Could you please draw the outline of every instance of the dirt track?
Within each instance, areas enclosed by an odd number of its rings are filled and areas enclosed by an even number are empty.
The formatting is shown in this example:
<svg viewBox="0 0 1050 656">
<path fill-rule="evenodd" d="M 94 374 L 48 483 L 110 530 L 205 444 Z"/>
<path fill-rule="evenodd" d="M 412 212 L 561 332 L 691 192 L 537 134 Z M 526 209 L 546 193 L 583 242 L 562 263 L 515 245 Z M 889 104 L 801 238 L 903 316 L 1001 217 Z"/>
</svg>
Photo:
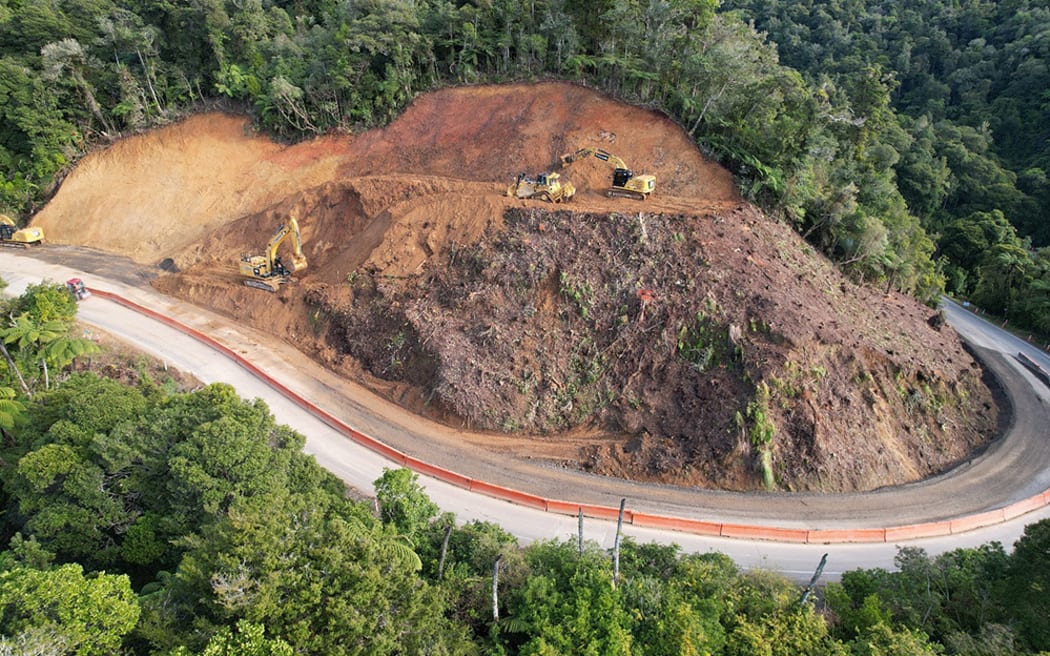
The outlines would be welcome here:
<svg viewBox="0 0 1050 656">
<path fill-rule="evenodd" d="M 769 410 L 779 430 L 773 459 L 782 485 L 797 490 L 860 490 L 920 479 L 957 464 L 990 439 L 997 417 L 976 365 L 952 332 L 929 325 L 934 313 L 910 299 L 851 284 L 791 232 L 741 202 L 730 174 L 701 155 L 681 128 L 659 114 L 624 105 L 566 83 L 443 90 L 420 98 L 390 127 L 356 136 L 331 136 L 287 148 L 247 133 L 245 120 L 213 113 L 123 141 L 84 160 L 33 223 L 44 228 L 50 243 L 85 246 L 129 258 L 125 280 L 155 278 L 154 288 L 260 329 L 409 411 L 455 426 L 494 429 L 457 432 L 464 444 L 634 480 L 736 489 L 756 488 L 756 454 L 733 415 L 743 413 L 758 381 L 769 382 L 779 395 Z M 578 162 L 567 173 L 581 191 L 566 215 L 549 215 L 550 205 L 506 198 L 502 192 L 517 173 L 550 170 L 564 152 L 591 145 L 608 149 L 659 180 L 658 193 L 647 203 L 606 199 L 609 168 L 596 160 Z M 259 252 L 275 226 L 292 212 L 300 217 L 310 267 L 296 283 L 271 296 L 241 286 L 235 267 L 241 253 Z M 677 358 L 675 345 L 689 329 L 729 334 L 746 326 L 743 364 L 729 356 L 704 371 Z M 564 394 L 577 386 L 579 373 L 563 366 L 580 351 L 565 344 L 597 344 L 590 361 L 611 363 L 589 396 Z M 509 284 L 542 265 L 546 274 L 524 299 Z M 585 313 L 575 309 L 565 279 L 595 293 Z M 428 335 L 436 317 L 445 321 L 446 332 Z M 493 340 L 493 326 L 521 331 Z M 642 307 L 640 288 L 659 301 Z"/>
</svg>

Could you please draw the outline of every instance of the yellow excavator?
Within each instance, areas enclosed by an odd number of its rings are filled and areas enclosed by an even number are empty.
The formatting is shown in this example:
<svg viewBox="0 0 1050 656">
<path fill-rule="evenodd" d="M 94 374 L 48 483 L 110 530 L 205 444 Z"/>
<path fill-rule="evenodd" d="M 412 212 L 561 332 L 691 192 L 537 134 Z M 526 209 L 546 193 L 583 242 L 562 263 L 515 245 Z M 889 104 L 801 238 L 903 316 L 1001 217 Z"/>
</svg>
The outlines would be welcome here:
<svg viewBox="0 0 1050 656">
<path fill-rule="evenodd" d="M 0 244 L 12 247 L 26 248 L 44 241 L 44 234 L 42 228 L 36 227 L 29 227 L 18 229 L 14 220 L 6 215 L 0 214 Z"/>
<path fill-rule="evenodd" d="M 534 177 L 530 177 L 523 173 L 518 176 L 514 184 L 508 186 L 506 196 L 524 199 L 539 199 L 557 203 L 570 200 L 577 191 L 570 181 L 562 181 L 559 173 L 554 172 L 540 173 Z"/>
<path fill-rule="evenodd" d="M 610 197 L 625 197 L 640 200 L 646 200 L 655 189 L 656 179 L 654 175 L 636 175 L 621 158 L 602 149 L 593 147 L 586 147 L 569 154 L 562 155 L 560 159 L 563 166 L 590 156 L 610 164 L 614 167 L 611 186 L 606 190 L 606 195 Z"/>
<path fill-rule="evenodd" d="M 278 291 L 280 285 L 286 283 L 293 272 L 300 272 L 307 267 L 307 260 L 303 252 L 299 225 L 297 219 L 291 215 L 285 224 L 281 225 L 268 243 L 265 255 L 243 255 L 240 262 L 240 275 L 245 276 L 244 285 L 272 292 Z M 278 250 L 283 241 L 288 237 L 292 238 L 293 249 L 291 267 L 286 266 L 278 254 Z"/>
</svg>

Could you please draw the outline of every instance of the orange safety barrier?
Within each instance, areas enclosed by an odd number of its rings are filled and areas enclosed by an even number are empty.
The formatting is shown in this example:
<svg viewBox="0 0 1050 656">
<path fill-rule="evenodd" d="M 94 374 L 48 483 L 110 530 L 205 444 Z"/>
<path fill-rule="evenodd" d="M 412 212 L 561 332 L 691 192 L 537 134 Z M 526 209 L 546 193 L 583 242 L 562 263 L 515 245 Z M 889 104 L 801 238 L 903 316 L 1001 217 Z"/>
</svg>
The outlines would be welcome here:
<svg viewBox="0 0 1050 656">
<path fill-rule="evenodd" d="M 943 522 L 927 523 L 894 527 L 890 527 L 886 529 L 886 541 L 891 542 L 921 538 L 937 537 L 951 534 L 950 524 L 947 520 Z"/>
<path fill-rule="evenodd" d="M 580 504 L 585 516 L 598 519 L 618 521 L 619 517 L 619 507 L 613 507 L 585 504 Z M 633 511 L 625 507 L 623 518 L 625 523 L 632 523 L 633 519 Z"/>
<path fill-rule="evenodd" d="M 585 516 L 592 518 L 617 521 L 619 517 L 619 507 L 613 507 L 584 504 L 554 500 L 546 500 L 546 511 L 551 512 L 576 516 L 581 510 Z M 624 515 L 624 521 L 632 523 L 634 512 L 625 508 Z"/>
<path fill-rule="evenodd" d="M 808 530 L 806 542 L 812 544 L 851 543 L 861 543 L 886 542 L 886 530 L 882 528 L 864 528 L 860 529 L 822 529 Z"/>
<path fill-rule="evenodd" d="M 606 520 L 618 520 L 619 508 L 548 499 L 471 478 L 409 456 L 382 442 L 356 430 L 304 398 L 230 348 L 213 338 L 168 316 L 107 291 L 89 288 L 92 294 L 111 301 L 172 327 L 220 352 L 334 429 L 370 450 L 414 471 L 466 489 L 517 504 L 559 514 L 576 515 L 582 510 L 585 516 Z M 841 529 L 797 529 L 721 523 L 640 513 L 625 508 L 623 520 L 637 526 L 681 531 L 701 535 L 802 543 L 886 542 L 943 536 L 972 530 L 1016 518 L 1050 504 L 1050 488 L 1042 493 L 998 509 L 945 521 L 883 528 Z"/>
<path fill-rule="evenodd" d="M 410 456 L 406 456 L 404 466 L 416 472 L 442 481 L 464 489 L 470 489 L 472 481 L 469 477 L 465 476 L 438 466 L 432 465 L 416 458 Z"/>
<path fill-rule="evenodd" d="M 521 505 L 541 510 L 546 510 L 546 500 L 541 497 L 481 481 L 471 478 L 469 490 L 480 493 Z"/>
<path fill-rule="evenodd" d="M 721 536 L 722 524 L 700 520 L 671 517 L 632 512 L 632 524 L 641 527 L 654 528 L 679 531 L 698 535 Z"/>
<path fill-rule="evenodd" d="M 580 510 L 580 505 L 576 503 L 547 499 L 545 510 L 549 512 L 577 516 Z"/>
<path fill-rule="evenodd" d="M 736 524 L 722 524 L 721 536 L 726 537 L 802 543 L 807 541 L 809 531 L 805 529 L 794 529 Z"/>
<path fill-rule="evenodd" d="M 992 525 L 1003 522 L 1005 518 L 1003 508 L 949 520 L 950 533 L 956 534 Z"/>
<path fill-rule="evenodd" d="M 1042 508 L 1045 504 L 1043 493 L 1006 506 L 1003 510 L 1005 519 L 1010 520 L 1033 511 Z"/>
</svg>

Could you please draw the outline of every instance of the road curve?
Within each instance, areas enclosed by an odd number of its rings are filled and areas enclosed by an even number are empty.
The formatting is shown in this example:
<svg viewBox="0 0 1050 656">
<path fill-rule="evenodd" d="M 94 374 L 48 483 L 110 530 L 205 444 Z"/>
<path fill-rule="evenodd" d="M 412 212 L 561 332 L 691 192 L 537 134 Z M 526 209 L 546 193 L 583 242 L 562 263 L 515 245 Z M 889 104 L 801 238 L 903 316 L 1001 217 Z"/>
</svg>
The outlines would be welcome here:
<svg viewBox="0 0 1050 656">
<path fill-rule="evenodd" d="M 943 476 L 919 483 L 869 493 L 827 496 L 808 494 L 739 494 L 633 484 L 522 461 L 509 466 L 502 456 L 463 448 L 454 431 L 414 417 L 307 360 L 291 347 L 213 314 L 159 295 L 130 275 L 125 283 L 38 260 L 40 253 L 0 252 L 0 274 L 11 284 L 7 293 L 18 294 L 30 282 L 81 275 L 92 287 L 107 290 L 207 334 L 249 360 L 289 388 L 350 425 L 410 455 L 472 477 L 550 498 L 615 507 L 624 496 L 635 511 L 726 523 L 828 531 L 917 524 L 991 513 L 1050 488 L 1049 390 L 1011 356 L 1022 350 L 1050 369 L 1050 358 L 1026 343 L 983 322 L 953 304 L 945 304 L 948 317 L 994 371 L 1013 400 L 1012 424 L 1006 434 L 979 456 Z M 121 337 L 206 382 L 230 382 L 243 396 L 263 398 L 281 423 L 289 424 L 307 436 L 307 451 L 350 484 L 366 491 L 390 461 L 349 441 L 345 436 L 270 388 L 234 362 L 180 332 L 99 297 L 81 304 L 80 320 Z M 675 542 L 690 551 L 726 552 L 744 567 L 771 567 L 803 580 L 823 553 L 829 553 L 828 579 L 855 567 L 891 566 L 898 542 L 924 547 L 932 553 L 996 540 L 1009 545 L 1020 535 L 1025 524 L 1050 515 L 1050 508 L 1044 506 L 1028 514 L 959 534 L 914 540 L 860 544 L 786 544 L 695 535 L 630 526 L 626 532 L 642 541 Z M 498 522 L 525 540 L 571 536 L 576 530 L 575 518 L 517 506 L 429 478 L 422 478 L 430 494 L 442 508 L 456 513 L 461 520 L 481 519 Z M 614 523 L 587 519 L 587 538 L 611 546 Z"/>
</svg>

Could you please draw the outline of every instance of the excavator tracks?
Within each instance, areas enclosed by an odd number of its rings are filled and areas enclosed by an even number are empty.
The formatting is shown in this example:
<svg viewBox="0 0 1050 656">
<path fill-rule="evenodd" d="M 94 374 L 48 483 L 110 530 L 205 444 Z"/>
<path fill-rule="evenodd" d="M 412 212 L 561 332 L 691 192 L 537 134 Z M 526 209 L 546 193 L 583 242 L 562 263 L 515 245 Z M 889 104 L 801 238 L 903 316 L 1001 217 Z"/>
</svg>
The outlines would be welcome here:
<svg viewBox="0 0 1050 656">
<path fill-rule="evenodd" d="M 278 290 L 277 286 L 258 279 L 247 279 L 243 281 L 245 286 L 268 291 L 275 294 Z"/>
<path fill-rule="evenodd" d="M 630 198 L 636 200 L 641 200 L 643 201 L 648 199 L 648 195 L 643 193 L 624 189 L 613 188 L 606 191 L 606 196 L 610 198 L 622 197 L 623 198 Z"/>
</svg>

